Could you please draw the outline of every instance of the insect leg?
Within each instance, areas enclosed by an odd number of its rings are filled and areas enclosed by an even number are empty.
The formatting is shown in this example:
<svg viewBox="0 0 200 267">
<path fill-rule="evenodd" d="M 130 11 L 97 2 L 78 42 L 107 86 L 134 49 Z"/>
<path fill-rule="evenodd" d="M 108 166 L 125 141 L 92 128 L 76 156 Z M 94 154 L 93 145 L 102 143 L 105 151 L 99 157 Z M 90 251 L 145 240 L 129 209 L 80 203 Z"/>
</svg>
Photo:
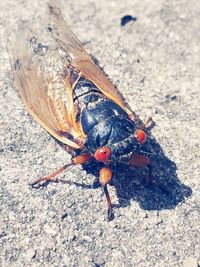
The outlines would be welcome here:
<svg viewBox="0 0 200 267">
<path fill-rule="evenodd" d="M 152 168 L 151 163 L 149 158 L 139 154 L 134 154 L 131 159 L 130 158 L 129 164 L 136 167 L 147 167 L 148 169 L 147 182 L 150 183 L 151 183 L 153 179 L 152 174 Z"/>
<path fill-rule="evenodd" d="M 34 181 L 31 185 L 33 188 L 37 188 L 41 186 L 40 182 L 41 183 L 42 181 L 42 185 L 47 182 L 51 180 L 56 176 L 66 169 L 67 167 L 75 165 L 82 164 L 90 160 L 92 156 L 90 155 L 92 154 L 85 154 L 87 153 L 76 156 L 72 159 L 70 163 L 63 166 L 54 172 L 50 174 L 49 175 L 38 179 Z"/>
<path fill-rule="evenodd" d="M 60 168 L 54 172 L 44 177 L 38 179 L 31 183 L 31 185 L 33 188 L 37 188 L 41 186 L 40 182 L 41 183 L 42 182 L 44 183 L 42 185 L 47 182 L 51 180 L 56 176 L 63 171 L 68 167 L 73 165 L 75 164 L 71 162 L 71 163 L 65 165 Z"/>
<path fill-rule="evenodd" d="M 108 206 L 107 217 L 109 221 L 113 219 L 114 216 L 112 206 L 111 200 L 108 190 L 107 185 L 110 181 L 112 176 L 112 172 L 110 168 L 106 167 L 104 167 L 100 170 L 100 174 L 99 181 L 102 187 L 102 189 L 106 197 L 107 202 Z"/>
<path fill-rule="evenodd" d="M 148 127 L 148 129 L 153 127 L 155 124 L 152 118 L 151 117 L 147 117 L 146 119 L 138 124 L 138 128 L 142 130 L 146 130 Z"/>
<path fill-rule="evenodd" d="M 149 116 L 148 116 L 143 123 L 145 126 L 145 127 L 149 127 L 149 124 L 150 126 L 153 122 L 153 119 Z"/>
<path fill-rule="evenodd" d="M 72 161 L 74 164 L 75 165 L 82 164 L 88 161 L 92 158 L 92 155 L 89 153 L 83 153 L 85 154 L 81 154 L 73 158 Z"/>
</svg>

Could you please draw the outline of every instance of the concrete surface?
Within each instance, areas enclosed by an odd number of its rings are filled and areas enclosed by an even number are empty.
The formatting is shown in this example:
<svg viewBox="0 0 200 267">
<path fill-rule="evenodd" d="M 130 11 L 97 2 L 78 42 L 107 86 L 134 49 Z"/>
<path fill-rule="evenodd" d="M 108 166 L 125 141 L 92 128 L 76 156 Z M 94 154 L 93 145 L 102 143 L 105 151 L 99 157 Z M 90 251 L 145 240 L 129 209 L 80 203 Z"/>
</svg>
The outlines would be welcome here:
<svg viewBox="0 0 200 267">
<path fill-rule="evenodd" d="M 76 0 L 62 1 L 64 14 L 68 23 L 86 46 L 89 52 L 97 58 L 101 66 L 113 82 L 121 91 L 133 110 L 142 118 L 146 115 L 151 115 L 156 123 L 152 131 L 153 136 L 147 146 L 152 153 L 153 171 L 155 182 L 153 186 L 145 186 L 145 170 L 124 169 L 122 165 L 116 168 L 113 183 L 109 188 L 114 203 L 115 219 L 108 223 L 105 218 L 106 204 L 100 189 L 92 186 L 95 179 L 96 167 L 92 166 L 70 168 L 60 176 L 86 186 L 56 184 L 52 183 L 43 189 L 35 190 L 29 187 L 29 182 L 36 178 L 47 174 L 69 161 L 70 157 L 26 112 L 14 87 L 5 46 L 7 36 L 16 26 L 21 18 L 33 20 L 44 13 L 45 1 L 4 0 L 0 4 L 0 116 L 1 120 L 0 133 L 0 184 L 1 205 L 0 224 L 0 266 L 100 266 L 111 267 L 126 266 L 153 267 L 172 266 L 197 267 L 200 260 L 199 202 L 200 203 L 199 184 L 200 96 L 200 6 L 199 1 L 176 0 L 172 1 L 154 0 L 93 1 L 89 0 L 80 1 Z M 128 14 L 137 17 L 137 21 L 131 22 L 121 29 L 120 24 L 121 17 Z"/>
</svg>

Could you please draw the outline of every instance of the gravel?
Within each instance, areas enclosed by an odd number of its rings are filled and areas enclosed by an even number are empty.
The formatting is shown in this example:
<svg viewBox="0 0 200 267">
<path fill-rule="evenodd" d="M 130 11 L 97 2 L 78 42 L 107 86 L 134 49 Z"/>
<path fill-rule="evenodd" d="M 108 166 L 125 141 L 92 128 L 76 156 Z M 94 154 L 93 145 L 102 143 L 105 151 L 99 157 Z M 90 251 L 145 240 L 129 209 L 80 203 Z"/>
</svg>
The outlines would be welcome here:
<svg viewBox="0 0 200 267">
<path fill-rule="evenodd" d="M 175 1 L 153 0 L 96 1 L 86 0 L 82 1 L 74 0 L 62 1 L 64 14 L 68 23 L 84 44 L 89 52 L 97 58 L 100 65 L 123 94 L 132 109 L 143 118 L 148 115 L 152 116 L 155 122 L 147 148 L 151 150 L 154 180 L 154 185 L 148 186 L 145 181 L 145 169 L 128 169 L 121 166 L 116 167 L 112 185 L 109 189 L 114 204 L 115 218 L 110 223 L 105 218 L 106 204 L 100 189 L 92 185 L 97 177 L 97 169 L 94 164 L 83 167 L 71 167 L 59 176 L 77 183 L 71 184 L 50 183 L 45 188 L 33 189 L 28 185 L 32 180 L 50 173 L 70 160 L 70 156 L 27 114 L 13 84 L 6 47 L 6 40 L 10 32 L 15 29 L 21 18 L 33 20 L 43 15 L 46 1 L 5 0 L 0 3 L 0 127 L 0 213 L 0 266 L 50 266 L 125 267 L 134 266 L 144 267 L 171 266 L 198 267 L 200 263 L 200 232 L 199 228 L 200 214 L 199 174 L 200 160 L 199 144 L 200 136 L 200 88 L 200 34 L 200 6 L 198 1 L 174 0 Z M 137 18 L 120 27 L 120 20 L 127 15 Z"/>
</svg>

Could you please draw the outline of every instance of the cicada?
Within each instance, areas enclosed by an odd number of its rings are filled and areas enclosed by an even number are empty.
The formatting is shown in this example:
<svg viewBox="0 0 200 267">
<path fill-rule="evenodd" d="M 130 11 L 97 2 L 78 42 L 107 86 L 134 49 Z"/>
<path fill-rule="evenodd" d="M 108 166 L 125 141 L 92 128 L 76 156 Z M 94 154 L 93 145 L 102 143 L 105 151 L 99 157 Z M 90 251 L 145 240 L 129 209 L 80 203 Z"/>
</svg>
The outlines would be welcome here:
<svg viewBox="0 0 200 267">
<path fill-rule="evenodd" d="M 111 201 L 107 186 L 110 182 L 112 177 L 112 163 L 122 163 L 134 166 L 146 166 L 149 170 L 149 180 L 151 176 L 151 168 L 150 159 L 141 152 L 142 146 L 146 141 L 145 125 L 137 123 L 136 117 L 127 106 L 119 92 L 95 63 L 92 58 L 86 51 L 78 39 L 68 26 L 63 17 L 60 8 L 50 2 L 48 5 L 48 24 L 40 30 L 31 28 L 25 24 L 21 25 L 18 32 L 19 35 L 12 44 L 10 50 L 10 58 L 16 86 L 29 113 L 55 138 L 65 145 L 71 151 L 78 151 L 72 158 L 70 162 L 48 176 L 38 179 L 32 183 L 32 186 L 46 182 L 52 179 L 67 167 L 72 165 L 83 164 L 93 159 L 97 164 L 101 162 L 102 166 L 99 173 L 99 182 L 105 194 L 108 206 L 108 219 L 113 218 L 113 213 Z"/>
</svg>

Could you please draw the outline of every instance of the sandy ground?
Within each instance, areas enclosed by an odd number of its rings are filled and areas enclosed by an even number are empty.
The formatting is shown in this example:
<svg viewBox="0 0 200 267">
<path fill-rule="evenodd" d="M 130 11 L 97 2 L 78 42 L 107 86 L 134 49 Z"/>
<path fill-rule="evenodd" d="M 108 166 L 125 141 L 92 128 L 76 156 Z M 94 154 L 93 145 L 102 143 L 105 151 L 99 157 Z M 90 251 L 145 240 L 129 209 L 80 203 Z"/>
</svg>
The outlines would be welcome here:
<svg viewBox="0 0 200 267">
<path fill-rule="evenodd" d="M 67 185 L 52 183 L 43 189 L 35 190 L 29 186 L 29 182 L 54 170 L 69 161 L 70 157 L 26 112 L 14 87 L 7 54 L 5 47 L 7 37 L 19 22 L 20 18 L 33 20 L 44 13 L 45 1 L 4 0 L 0 5 L 0 125 L 0 184 L 0 266 L 90 266 L 123 267 L 132 266 L 147 267 L 151 266 L 196 267 L 200 264 L 200 232 L 199 228 L 200 216 L 199 172 L 200 108 L 200 5 L 198 1 L 177 0 L 171 1 L 152 0 L 94 1 L 88 0 L 80 1 L 76 0 L 62 1 L 65 18 L 92 55 L 98 59 L 100 65 L 123 94 L 132 109 L 143 118 L 147 115 L 151 115 L 156 123 L 151 132 L 152 136 L 147 146 L 151 153 L 153 168 L 154 184 L 148 187 L 145 182 L 145 170 L 128 169 L 121 166 L 116 167 L 113 183 L 109 188 L 114 203 L 115 219 L 108 223 L 105 217 L 106 204 L 100 189 L 93 186 L 97 174 L 95 165 L 70 168 L 61 175 L 62 178 L 69 178 L 78 184 Z M 122 28 L 120 22 L 121 17 L 128 14 L 137 17 L 137 20 L 128 24 Z"/>
</svg>

